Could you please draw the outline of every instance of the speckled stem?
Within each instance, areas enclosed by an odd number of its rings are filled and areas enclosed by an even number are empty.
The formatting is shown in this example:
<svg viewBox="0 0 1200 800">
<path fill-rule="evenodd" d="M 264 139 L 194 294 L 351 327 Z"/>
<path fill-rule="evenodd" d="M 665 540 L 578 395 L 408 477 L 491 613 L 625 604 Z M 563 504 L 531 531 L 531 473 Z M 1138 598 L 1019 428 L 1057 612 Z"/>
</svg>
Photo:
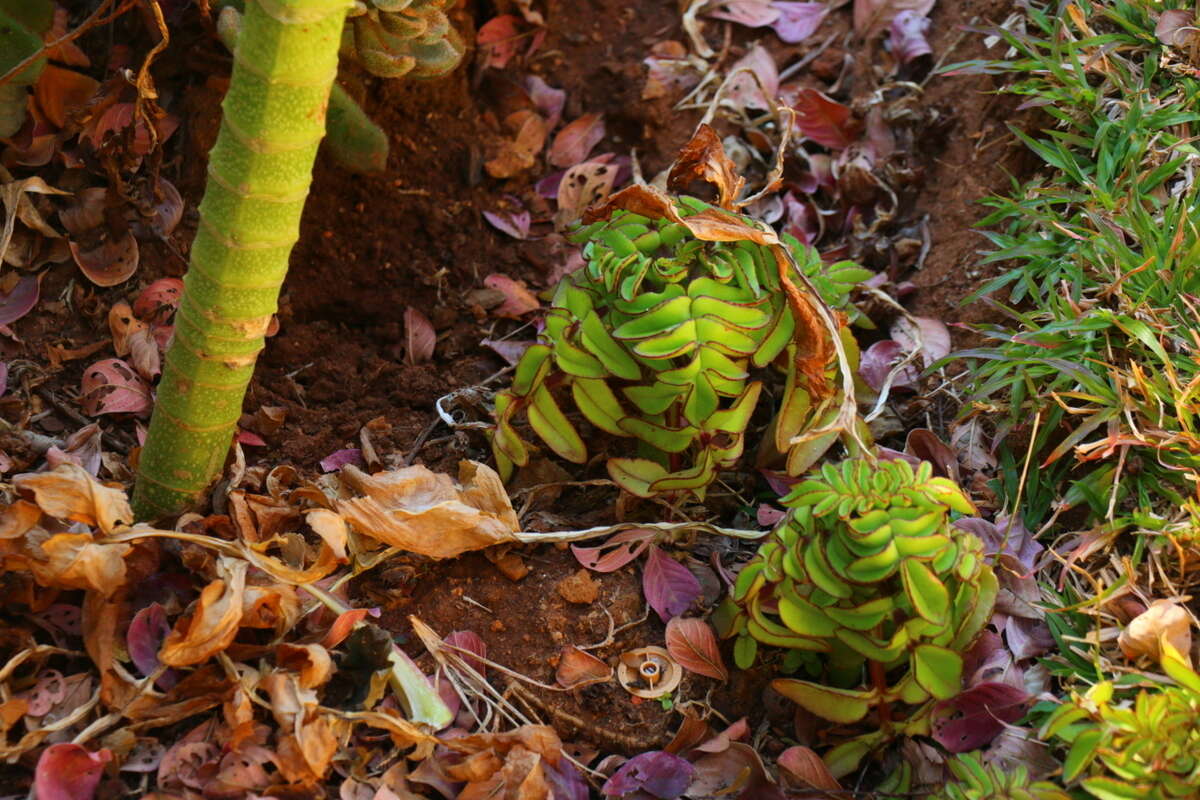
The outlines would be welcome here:
<svg viewBox="0 0 1200 800">
<path fill-rule="evenodd" d="M 247 386 L 277 304 L 311 180 L 312 165 L 323 134 L 328 97 L 337 69 L 338 49 L 347 6 L 346 0 L 247 0 L 243 33 L 238 39 L 230 87 L 223 103 L 223 119 L 217 141 L 210 154 L 209 175 L 173 342 L 168 352 L 147 440 L 141 455 L 133 505 L 139 519 L 149 520 L 179 511 L 196 501 L 218 475 L 226 459 Z"/>
</svg>

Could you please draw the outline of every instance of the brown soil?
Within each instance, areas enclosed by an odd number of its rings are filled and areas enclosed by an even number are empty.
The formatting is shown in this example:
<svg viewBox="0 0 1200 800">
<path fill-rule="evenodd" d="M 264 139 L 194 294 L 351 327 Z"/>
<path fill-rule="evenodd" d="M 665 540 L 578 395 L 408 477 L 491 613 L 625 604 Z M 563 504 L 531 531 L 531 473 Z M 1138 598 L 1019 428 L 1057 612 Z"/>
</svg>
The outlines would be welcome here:
<svg viewBox="0 0 1200 800">
<path fill-rule="evenodd" d="M 408 459 L 450 472 L 459 458 L 490 459 L 480 432 L 452 433 L 437 424 L 434 401 L 457 388 L 477 385 L 504 365 L 478 341 L 506 334 L 517 325 L 483 315 L 468 296 L 490 272 L 502 272 L 541 290 L 553 265 L 540 243 L 515 241 L 486 224 L 480 211 L 502 208 L 506 194 L 534 203 L 533 174 L 504 182 L 489 178 L 481 170 L 487 145 L 496 139 L 509 74 L 484 74 L 466 66 L 447 79 L 419 84 L 351 76 L 349 88 L 390 135 L 391 158 L 383 175 L 352 176 L 321 158 L 280 310 L 280 332 L 268 344 L 245 407 L 251 413 L 264 404 L 287 410 L 285 425 L 247 453 L 251 462 L 292 463 L 310 474 L 331 451 L 359 445 L 360 430 L 369 423 L 374 447 L 389 464 Z M 568 603 L 556 586 L 579 568 L 569 551 L 545 547 L 522 555 L 531 573 L 517 584 L 480 556 L 429 567 L 380 571 L 356 582 L 358 598 L 384 607 L 383 623 L 400 634 L 410 631 L 406 615 L 415 614 L 441 634 L 470 628 L 488 642 L 490 658 L 540 682 L 553 683 L 555 662 L 563 645 L 602 642 L 610 628 L 642 617 L 644 606 L 636 567 L 596 576 L 600 596 L 589 604 Z M 640 101 L 646 49 L 658 40 L 685 39 L 674 0 L 632 5 L 624 0 L 550 0 L 546 14 L 550 34 L 526 69 L 567 90 L 566 120 L 590 110 L 605 113 L 608 134 L 597 151 L 636 152 L 648 177 L 667 166 L 693 129 L 699 113 L 672 111 L 672 99 Z M 981 280 L 972 267 L 982 240 L 970 227 L 981 216 L 976 200 L 1008 186 L 1008 174 L 1028 167 L 1004 126 L 1013 107 L 989 94 L 998 84 L 992 77 L 932 78 L 923 104 L 942 118 L 918 152 L 925 174 L 907 224 L 928 214 L 930 250 L 922 268 L 908 277 L 920 288 L 910 303 L 915 312 L 947 320 L 977 320 L 983 312 L 957 305 Z M 511 690 L 530 712 L 559 725 L 564 733 L 625 754 L 663 745 L 679 721 L 655 702 L 637 702 L 613 683 L 577 692 Z M 120 290 L 91 295 L 76 289 L 69 297 L 83 316 L 49 302 L 20 324 L 21 345 L 0 337 L 0 356 L 43 359 L 47 344 L 83 345 L 102 336 L 105 312 Z M 933 15 L 933 51 L 951 61 L 983 56 L 979 39 L 959 26 L 1001 21 L 1010 6 L 1003 0 L 940 3 Z M 202 157 L 215 129 L 219 85 L 195 84 L 184 95 L 186 155 L 178 177 L 190 209 L 200 195 Z M 571 491 L 554 504 L 552 522 L 561 526 L 612 519 L 614 495 Z M 402 316 L 407 305 L 425 311 L 440 335 L 432 364 L 407 364 Z M 762 684 L 744 677 L 715 697 L 715 706 L 732 719 L 762 706 Z M 654 617 L 623 632 L 595 654 L 611 662 L 628 647 L 663 644 L 663 625 Z M 41 387 L 70 409 L 82 362 L 74 361 Z M 145 278 L 182 273 L 182 264 L 164 248 L 151 246 L 143 256 Z M 59 297 L 75 268 L 52 269 L 43 298 Z M 65 411 L 41 419 L 40 431 L 50 434 L 77 427 Z M 867 54 L 860 54 L 854 95 L 874 89 Z M 703 701 L 708 682 L 685 679 L 678 699 Z M 50 402 L 13 389 L 34 413 Z M 216 47 L 200 47 L 208 63 L 227 63 Z M 174 238 L 184 251 L 192 218 Z M 19 461 L 24 451 L 7 440 L 0 443 Z M 771 34 L 762 38 L 775 51 L 784 49 Z M 739 30 L 732 47 L 751 39 Z M 15 405 L 8 403 L 4 416 L 15 420 Z"/>
</svg>

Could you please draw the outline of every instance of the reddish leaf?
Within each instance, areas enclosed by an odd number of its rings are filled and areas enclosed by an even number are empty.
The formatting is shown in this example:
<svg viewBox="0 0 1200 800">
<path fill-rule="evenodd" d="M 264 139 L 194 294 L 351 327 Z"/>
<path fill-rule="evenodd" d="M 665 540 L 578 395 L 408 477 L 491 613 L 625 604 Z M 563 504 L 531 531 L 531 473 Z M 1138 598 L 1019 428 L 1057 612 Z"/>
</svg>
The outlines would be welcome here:
<svg viewBox="0 0 1200 800">
<path fill-rule="evenodd" d="M 850 108 L 833 100 L 821 92 L 810 88 L 803 88 L 797 93 L 793 106 L 797 114 L 796 125 L 803 134 L 814 141 L 833 150 L 843 149 L 854 143 L 858 138 L 861 128 L 858 122 L 853 116 Z"/>
<path fill-rule="evenodd" d="M 664 553 L 659 547 L 651 545 L 643 573 L 643 591 L 647 601 L 665 623 L 687 610 L 702 593 L 702 588 L 696 577 L 684 566 Z"/>
<path fill-rule="evenodd" d="M 106 202 L 107 189 L 103 187 L 90 187 L 81 190 L 75 194 L 76 200 L 69 206 L 59 211 L 59 220 L 68 233 L 75 235 L 80 235 L 103 224 L 104 220 L 104 210 Z"/>
<path fill-rule="evenodd" d="M 700 619 L 692 618 L 674 617 L 667 622 L 665 636 L 667 649 L 673 659 L 683 667 L 698 674 L 724 681 L 728 679 L 728 672 L 723 662 L 715 636 L 710 626 Z"/>
<path fill-rule="evenodd" d="M 549 152 L 549 163 L 559 167 L 568 167 L 584 161 L 592 150 L 605 136 L 605 127 L 603 115 L 592 112 L 583 115 L 565 126 L 555 137 Z"/>
<path fill-rule="evenodd" d="M 576 689 L 610 680 L 613 675 L 613 670 L 609 665 L 592 655 L 574 646 L 567 646 L 561 651 L 556 672 L 556 681 L 562 686 L 569 689 Z"/>
<path fill-rule="evenodd" d="M 88 279 L 98 286 L 105 287 L 114 286 L 127 280 L 136 272 L 139 261 L 139 251 L 136 239 L 130 231 L 119 239 L 109 239 L 102 244 L 86 252 L 82 251 L 74 241 L 69 242 L 69 247 L 74 260 Z"/>
<path fill-rule="evenodd" d="M 767 527 L 772 527 L 778 523 L 786 516 L 786 512 L 778 508 L 767 503 L 761 503 L 757 509 L 756 520 L 760 526 Z"/>
<path fill-rule="evenodd" d="M 901 344 L 891 339 L 874 342 L 862 355 L 858 372 L 868 386 L 877 391 L 881 390 L 894 365 L 903 358 Z M 902 388 L 911 388 L 919 379 L 919 371 L 910 363 L 900 370 L 893 378 L 891 386 L 893 389 Z"/>
<path fill-rule="evenodd" d="M 486 666 L 481 659 L 487 656 L 487 645 L 476 633 L 469 631 L 453 631 L 444 638 L 444 643 L 468 652 L 459 654 L 469 665 L 481 674 L 486 674 Z"/>
<path fill-rule="evenodd" d="M 606 781 L 601 790 L 602 794 L 609 797 L 624 797 L 636 793 L 637 797 L 649 797 L 670 800 L 683 794 L 691 782 L 695 769 L 692 764 L 682 758 L 664 751 L 653 751 L 639 754 L 627 761 Z"/>
<path fill-rule="evenodd" d="M 146 414 L 150 409 L 152 404 L 149 386 L 136 373 L 130 365 L 119 359 L 105 359 L 89 366 L 84 372 L 81 384 L 81 402 L 85 413 L 93 416 L 110 413 L 123 413 Z"/>
<path fill-rule="evenodd" d="M 494 67 L 502 70 L 517 52 L 520 42 L 521 30 L 521 18 L 512 14 L 504 14 L 493 18 L 479 28 L 476 37 L 476 42 L 480 49 L 484 67 Z"/>
<path fill-rule="evenodd" d="M 642 92 L 642 99 L 647 100 L 666 96 L 670 93 L 688 91 L 700 82 L 703 71 L 699 66 L 704 63 L 701 59 L 689 55 L 687 49 L 682 43 L 672 40 L 655 43 L 650 49 L 650 55 L 643 60 L 648 69 L 647 80 Z"/>
<path fill-rule="evenodd" d="M 94 79 L 81 73 L 46 63 L 34 87 L 34 93 L 40 108 L 47 120 L 59 128 L 63 128 L 72 112 L 88 103 L 95 93 L 100 84 Z"/>
<path fill-rule="evenodd" d="M 7 386 L 9 370 L 7 362 L 0 362 L 0 397 L 3 397 L 7 390 Z"/>
<path fill-rule="evenodd" d="M 1196 37 L 1196 16 L 1193 10 L 1165 10 L 1160 14 L 1155 31 L 1156 36 L 1162 44 L 1178 47 L 1186 47 L 1190 39 Z"/>
<path fill-rule="evenodd" d="M 353 464 L 357 466 L 365 466 L 361 450 L 357 448 L 349 448 L 335 451 L 320 461 L 319 464 L 323 472 L 333 472 L 348 464 Z"/>
<path fill-rule="evenodd" d="M 362 621 L 369 615 L 376 617 L 382 615 L 379 608 L 373 609 L 352 609 L 344 612 L 339 615 L 326 633 L 320 644 L 328 650 L 332 650 L 348 636 L 357 624 Z"/>
<path fill-rule="evenodd" d="M 637 558 L 655 537 L 655 531 L 644 529 L 632 529 L 617 533 L 597 547 L 583 547 L 576 545 L 571 546 L 572 552 L 581 565 L 596 572 L 609 573 L 619 569 Z"/>
<path fill-rule="evenodd" d="M 538 111 L 546 120 L 546 130 L 552 130 L 561 120 L 562 111 L 565 103 L 566 94 L 564 90 L 550 87 L 541 77 L 534 75 L 530 75 L 525 78 L 525 88 Z"/>
<path fill-rule="evenodd" d="M 22 695 L 28 704 L 25 714 L 34 718 L 44 717 L 56 705 L 60 703 L 67 697 L 67 687 L 61 673 L 56 670 L 47 670 L 39 675 L 34 687 Z"/>
<path fill-rule="evenodd" d="M 731 78 L 722 101 L 723 105 L 731 106 L 738 109 L 749 109 L 772 110 L 779 92 L 779 75 L 773 58 L 763 45 L 755 45 L 750 51 L 730 68 Z"/>
<path fill-rule="evenodd" d="M 921 350 L 921 360 L 926 368 L 948 355 L 951 350 L 951 337 L 946 325 L 938 320 L 926 317 L 914 317 L 911 321 L 906 317 L 899 317 L 891 327 L 890 334 L 901 346 L 905 352 L 911 352 L 919 346 Z"/>
<path fill-rule="evenodd" d="M 42 752 L 35 770 L 34 791 L 38 800 L 92 800 L 103 773 L 104 765 L 112 760 L 112 754 L 107 748 L 91 753 L 81 746 L 73 743 L 57 743 L 49 746 Z"/>
<path fill-rule="evenodd" d="M 519 240 L 528 239 L 531 222 L 531 215 L 529 211 L 523 210 L 519 212 L 508 212 L 500 213 L 488 211 L 482 211 L 483 216 L 491 225 L 507 235 Z"/>
<path fill-rule="evenodd" d="M 35 307 L 39 298 L 41 273 L 35 276 L 29 275 L 20 278 L 10 292 L 6 294 L 0 294 L 0 325 L 10 325 L 24 316 Z"/>
<path fill-rule="evenodd" d="M 776 761 L 781 770 L 785 785 L 797 789 L 816 789 L 836 792 L 842 788 L 836 778 L 832 775 L 822 759 L 810 748 L 802 746 L 793 746 L 780 753 Z"/>
<path fill-rule="evenodd" d="M 243 430 L 239 428 L 235 436 L 235 441 L 242 445 L 251 446 L 267 446 L 267 442 L 260 436 L 254 432 Z"/>
<path fill-rule="evenodd" d="M 151 675 L 160 665 L 158 653 L 164 639 L 170 631 L 165 610 L 158 602 L 154 602 L 138 611 L 134 616 L 126 633 L 126 645 L 131 660 L 143 676 Z M 176 683 L 177 677 L 173 670 L 169 670 L 162 675 L 155 684 L 164 689 L 168 689 Z"/>
<path fill-rule="evenodd" d="M 406 308 L 404 315 L 406 350 L 406 360 L 411 365 L 431 360 L 436 346 L 437 336 L 432 324 L 424 314 L 410 306 Z"/>
<path fill-rule="evenodd" d="M 776 0 L 774 6 L 781 12 L 778 18 L 771 26 L 782 41 L 789 43 L 799 43 L 815 33 L 827 15 L 830 7 L 825 2 L 790 2 L 783 0 Z"/>
<path fill-rule="evenodd" d="M 140 319 L 154 325 L 163 325 L 167 323 L 181 302 L 184 286 L 183 281 L 177 278 L 163 278 L 153 282 L 140 292 L 132 307 L 133 313 Z"/>
<path fill-rule="evenodd" d="M 536 297 L 526 288 L 509 277 L 499 273 L 492 273 L 484 279 L 484 286 L 499 291 L 505 295 L 505 301 L 492 312 L 498 316 L 517 318 L 539 308 L 540 304 Z"/>
<path fill-rule="evenodd" d="M 990 682 L 979 684 L 953 698 L 938 702 L 934 709 L 933 737 L 951 753 L 967 752 L 987 745 L 1003 730 L 1006 723 L 1014 723 L 1025 714 L 1031 697 L 1024 690 L 1005 683 Z"/>
</svg>

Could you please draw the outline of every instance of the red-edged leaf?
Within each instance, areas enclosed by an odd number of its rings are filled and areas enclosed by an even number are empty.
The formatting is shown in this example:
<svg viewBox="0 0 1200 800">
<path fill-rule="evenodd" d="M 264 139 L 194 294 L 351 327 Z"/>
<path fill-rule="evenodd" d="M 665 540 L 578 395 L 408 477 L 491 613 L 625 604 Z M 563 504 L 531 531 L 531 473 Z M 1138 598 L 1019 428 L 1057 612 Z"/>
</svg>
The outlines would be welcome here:
<svg viewBox="0 0 1200 800">
<path fill-rule="evenodd" d="M 65 742 L 50 745 L 42 753 L 35 768 L 34 791 L 38 800 L 92 800 L 103 773 L 104 765 L 112 760 L 112 753 L 106 748 L 93 753 L 79 745 Z"/>
<path fill-rule="evenodd" d="M 129 364 L 119 359 L 106 359 L 95 363 L 85 369 L 81 383 L 81 402 L 85 413 L 93 416 L 110 413 L 123 413 L 146 414 L 152 406 L 150 388 Z"/>
<path fill-rule="evenodd" d="M 181 302 L 184 286 L 183 281 L 177 278 L 163 278 L 153 282 L 140 292 L 132 307 L 133 313 L 140 319 L 154 325 L 166 325 Z"/>
<path fill-rule="evenodd" d="M 702 620 L 694 618 L 674 617 L 667 622 L 665 635 L 666 647 L 672 658 L 684 668 L 701 675 L 723 681 L 728 680 L 728 672 L 723 662 L 715 636 L 710 626 Z"/>
<path fill-rule="evenodd" d="M 487 654 L 487 645 L 476 633 L 469 631 L 453 631 L 444 638 L 444 643 L 468 652 L 458 654 L 473 668 L 481 674 L 486 674 L 486 666 L 481 659 L 486 658 Z"/>
<path fill-rule="evenodd" d="M 603 115 L 592 112 L 583 115 L 565 126 L 555 137 L 549 152 L 549 163 L 559 167 L 569 167 L 585 160 L 590 152 L 605 136 L 605 127 Z"/>
<path fill-rule="evenodd" d="M 82 251 L 74 241 L 69 242 L 70 251 L 79 268 L 90 281 L 98 286 L 105 287 L 114 286 L 127 280 L 136 272 L 139 261 L 139 251 L 136 239 L 130 231 L 118 239 L 110 239 L 88 251 Z"/>
<path fill-rule="evenodd" d="M 406 350 L 406 359 L 409 364 L 413 365 L 431 360 L 436 346 L 437 336 L 433 326 L 425 315 L 413 307 L 406 307 L 404 315 Z"/>
<path fill-rule="evenodd" d="M 799 43 L 815 33 L 828 14 L 829 6 L 823 2 L 790 2 L 783 0 L 776 0 L 774 5 L 781 13 L 771 26 L 782 41 L 789 43 Z"/>
<path fill-rule="evenodd" d="M 967 752 L 987 745 L 1003 730 L 1005 724 L 1017 722 L 1026 712 L 1031 698 L 1026 691 L 1006 683 L 989 682 L 979 684 L 949 700 L 940 701 L 934 708 L 933 737 L 951 753 Z"/>
<path fill-rule="evenodd" d="M 503 69 L 517 52 L 521 41 L 521 18 L 512 14 L 504 14 L 493 18 L 479 28 L 475 41 L 479 47 L 484 66 Z"/>
<path fill-rule="evenodd" d="M 651 545 L 643 573 L 643 591 L 647 601 L 664 622 L 688 610 L 702 593 L 702 588 L 696 577 L 684 566 L 664 553 L 659 547 Z"/>
<path fill-rule="evenodd" d="M 0 325 L 10 325 L 24 316 L 35 307 L 39 298 L 41 273 L 35 276 L 29 275 L 20 278 L 10 292 L 6 294 L 0 294 Z"/>
<path fill-rule="evenodd" d="M 540 76 L 530 75 L 525 78 L 525 88 L 538 111 L 546 120 L 546 130 L 552 130 L 561 121 L 562 111 L 565 103 L 566 91 L 549 86 Z"/>
<path fill-rule="evenodd" d="M 850 108 L 831 99 L 823 93 L 811 88 L 803 88 L 797 94 L 793 106 L 797 114 L 796 125 L 805 136 L 818 143 L 833 150 L 843 149 L 857 141 L 862 127 L 853 116 Z"/>
<path fill-rule="evenodd" d="M 492 273 L 484 279 L 484 286 L 499 291 L 504 294 L 505 300 L 501 305 L 494 309 L 492 313 L 499 316 L 516 318 L 539 308 L 540 304 L 536 297 L 526 288 L 508 276 L 498 273 Z"/>
<path fill-rule="evenodd" d="M 637 558 L 655 537 L 655 532 L 647 529 L 632 529 L 617 533 L 597 547 L 583 547 L 576 545 L 571 546 L 572 551 L 579 563 L 588 569 L 602 573 L 608 573 L 619 569 Z"/>
</svg>

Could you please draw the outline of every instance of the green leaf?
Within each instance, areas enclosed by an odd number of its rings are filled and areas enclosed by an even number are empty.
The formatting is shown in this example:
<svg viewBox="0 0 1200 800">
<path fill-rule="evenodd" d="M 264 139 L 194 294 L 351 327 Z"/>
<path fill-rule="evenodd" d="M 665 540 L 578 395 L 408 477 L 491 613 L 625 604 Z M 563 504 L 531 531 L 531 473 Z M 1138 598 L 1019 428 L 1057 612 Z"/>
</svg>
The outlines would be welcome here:
<svg viewBox="0 0 1200 800">
<path fill-rule="evenodd" d="M 614 376 L 628 380 L 638 380 L 641 376 L 641 370 L 637 363 L 611 335 L 594 311 L 589 311 L 581 320 L 581 336 L 584 346 L 601 361 L 601 362 Z"/>
<path fill-rule="evenodd" d="M 940 626 L 945 624 L 950 610 L 950 599 L 949 592 L 945 586 L 926 565 L 912 558 L 902 561 L 901 573 L 905 590 L 914 608 L 923 619 Z"/>
<path fill-rule="evenodd" d="M 629 436 L 620 426 L 619 422 L 625 415 L 618 399 L 604 380 L 579 378 L 572 382 L 572 395 L 579 410 L 592 424 L 609 433 L 618 436 Z"/>
<path fill-rule="evenodd" d="M 857 722 L 866 716 L 876 698 L 876 692 L 836 689 L 797 679 L 775 679 L 771 685 L 776 691 L 795 702 L 810 712 L 828 721 L 840 724 L 849 724 Z"/>
<path fill-rule="evenodd" d="M 1080 775 L 1091 763 L 1096 756 L 1098 747 L 1103 738 L 1103 731 L 1099 728 L 1092 728 L 1081 731 L 1077 734 L 1063 764 L 1063 781 L 1070 782 L 1076 780 Z"/>
<path fill-rule="evenodd" d="M 677 453 L 686 450 L 691 444 L 698 431 L 693 426 L 687 426 L 680 428 L 669 428 L 659 424 L 635 417 L 625 417 L 619 421 L 619 427 L 628 435 L 635 436 L 659 450 L 668 453 Z"/>
<path fill-rule="evenodd" d="M 961 690 L 963 662 L 959 654 L 947 648 L 928 644 L 919 644 L 913 649 L 912 660 L 915 680 L 935 699 L 948 699 L 958 694 Z"/>
<path fill-rule="evenodd" d="M 863 583 L 875 583 L 883 580 L 893 574 L 899 565 L 899 555 L 893 540 L 882 550 L 876 554 L 856 559 L 846 567 L 846 576 L 852 581 Z"/>
<path fill-rule="evenodd" d="M 795 593 L 794 588 L 790 583 L 779 584 L 782 592 L 777 599 L 780 618 L 789 629 L 796 633 L 806 636 L 823 638 L 833 635 L 837 626 L 823 611 L 806 599 Z"/>
<path fill-rule="evenodd" d="M 692 299 L 684 295 L 672 297 L 662 301 L 650 310 L 640 314 L 634 319 L 623 324 L 613 331 L 613 336 L 618 339 L 638 340 L 665 334 L 692 320 L 690 314 Z"/>
<path fill-rule="evenodd" d="M 644 414 L 651 416 L 661 415 L 681 396 L 684 390 L 684 386 L 673 386 L 657 382 L 650 386 L 640 385 L 623 387 L 622 391 L 629 400 Z"/>
<path fill-rule="evenodd" d="M 851 608 L 844 608 L 837 606 L 831 606 L 823 609 L 825 614 L 837 624 L 849 629 L 859 631 L 868 631 L 873 629 L 883 621 L 885 617 L 894 610 L 894 600 L 890 597 L 880 597 Z"/>
<path fill-rule="evenodd" d="M 667 474 L 667 470 L 655 462 L 645 459 L 619 458 L 611 458 L 607 463 L 607 469 L 611 478 L 623 489 L 637 496 L 647 498 L 655 496 L 650 487 L 653 482 Z"/>
<path fill-rule="evenodd" d="M 574 427 L 562 412 L 547 388 L 543 384 L 534 393 L 528 411 L 530 425 L 554 452 L 565 460 L 577 463 L 585 463 L 587 459 L 586 448 Z"/>
<path fill-rule="evenodd" d="M 750 669 L 753 665 L 756 657 L 758 642 L 752 636 L 746 635 L 742 635 L 737 638 L 734 645 L 733 655 L 735 664 L 739 669 L 746 670 Z"/>
<path fill-rule="evenodd" d="M 1131 785 L 1108 777 L 1098 776 L 1083 780 L 1080 785 L 1087 791 L 1099 800 L 1140 800 L 1152 796 L 1148 793 L 1149 787 L 1144 785 Z"/>
</svg>

